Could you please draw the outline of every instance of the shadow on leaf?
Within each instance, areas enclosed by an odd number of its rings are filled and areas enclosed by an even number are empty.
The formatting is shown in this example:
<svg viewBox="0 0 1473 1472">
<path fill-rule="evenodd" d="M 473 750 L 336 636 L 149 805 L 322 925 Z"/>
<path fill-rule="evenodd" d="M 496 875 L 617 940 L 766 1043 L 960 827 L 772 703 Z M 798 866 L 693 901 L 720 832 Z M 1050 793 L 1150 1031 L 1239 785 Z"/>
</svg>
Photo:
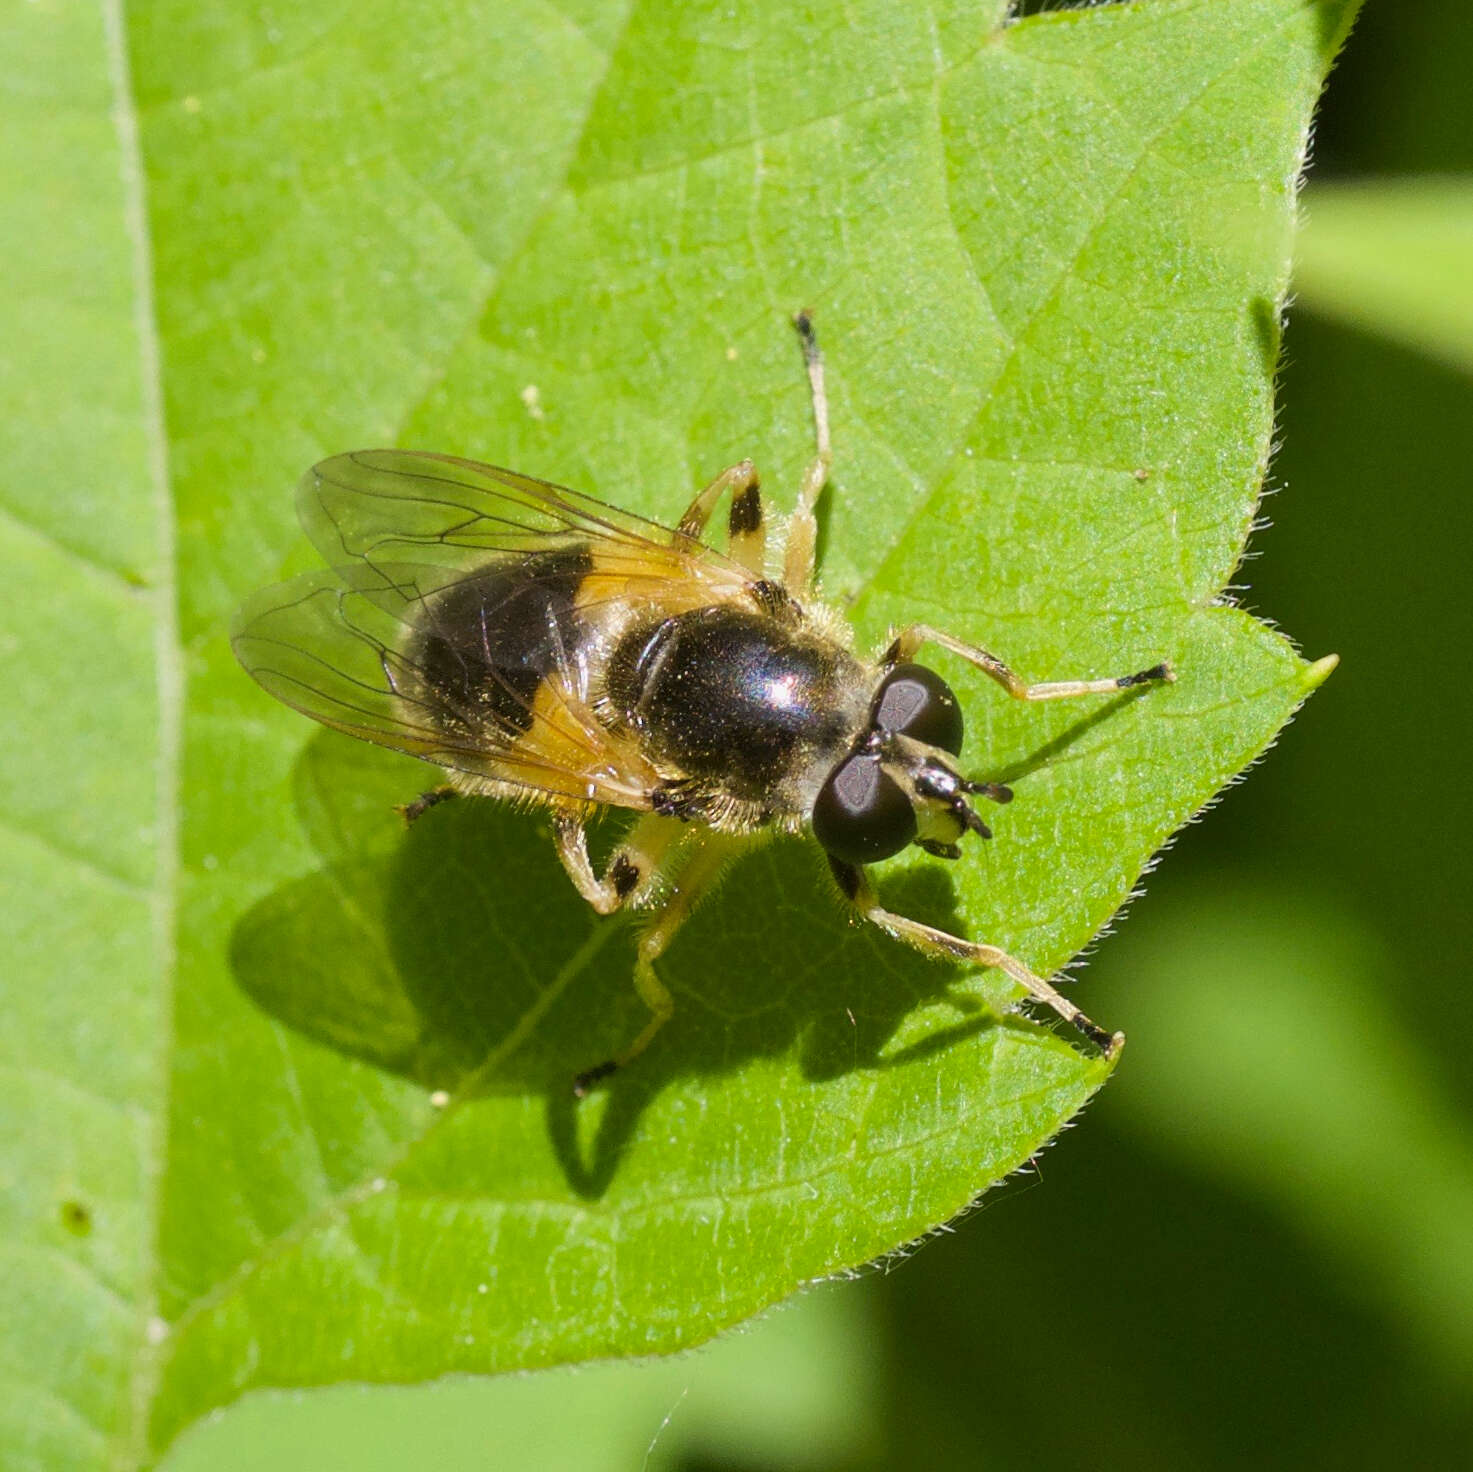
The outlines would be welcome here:
<svg viewBox="0 0 1473 1472">
<path fill-rule="evenodd" d="M 492 802 L 457 802 L 434 809 L 405 832 L 389 801 L 412 796 L 415 771 L 400 760 L 325 733 L 310 743 L 297 772 L 296 796 L 305 829 L 327 861 L 320 870 L 279 887 L 243 916 L 232 939 L 232 963 L 239 985 L 259 1007 L 291 1028 L 343 1054 L 467 1101 L 490 1094 L 542 1094 L 550 1142 L 573 1191 L 594 1198 L 606 1191 L 647 1102 L 677 1078 L 718 1076 L 758 1061 L 796 1055 L 804 1077 L 816 1084 L 864 1068 L 908 1066 L 997 1020 L 970 994 L 952 993 L 961 969 L 925 959 L 847 916 L 811 844 L 782 840 L 735 861 L 716 895 L 688 922 L 659 966 L 676 999 L 676 1015 L 647 1054 L 587 1102 L 572 1098 L 572 1075 L 622 1046 L 644 1022 L 644 1009 L 632 987 L 633 931 L 627 918 L 598 919 L 575 892 L 556 859 L 544 817 Z M 929 862 L 882 883 L 888 904 L 935 924 L 958 926 L 950 876 Z M 940 1002 L 965 1019 L 887 1057 L 884 1051 L 908 1013 Z"/>
<path fill-rule="evenodd" d="M 1139 686 L 1111 698 L 1071 724 L 1056 737 L 1042 745 L 1022 759 L 986 774 L 985 780 L 1013 784 L 1057 761 L 1097 728 L 1113 719 L 1130 706 L 1150 693 L 1153 687 Z"/>
</svg>

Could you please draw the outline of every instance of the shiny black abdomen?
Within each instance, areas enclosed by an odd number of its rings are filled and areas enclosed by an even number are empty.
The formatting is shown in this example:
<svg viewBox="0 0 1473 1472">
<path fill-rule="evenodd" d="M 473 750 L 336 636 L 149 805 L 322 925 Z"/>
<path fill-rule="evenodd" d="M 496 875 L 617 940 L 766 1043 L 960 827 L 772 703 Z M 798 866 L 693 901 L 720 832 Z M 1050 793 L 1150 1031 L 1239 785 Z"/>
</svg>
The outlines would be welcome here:
<svg viewBox="0 0 1473 1472">
<path fill-rule="evenodd" d="M 795 630 L 770 615 L 717 605 L 629 629 L 611 654 L 607 678 L 610 703 L 621 721 L 639 731 L 652 758 L 678 766 L 685 775 L 742 800 L 765 802 L 777 784 L 827 752 L 840 752 L 853 735 L 855 664 L 849 653 L 830 641 Z"/>
<path fill-rule="evenodd" d="M 491 564 L 429 597 L 417 629 L 412 656 L 442 724 L 465 736 L 488 730 L 505 738 L 526 731 L 532 723 L 531 705 L 542 679 L 559 670 L 559 661 L 576 651 L 580 637 L 575 602 L 578 587 L 592 565 L 588 551 L 577 547 L 537 554 L 515 564 Z"/>
</svg>

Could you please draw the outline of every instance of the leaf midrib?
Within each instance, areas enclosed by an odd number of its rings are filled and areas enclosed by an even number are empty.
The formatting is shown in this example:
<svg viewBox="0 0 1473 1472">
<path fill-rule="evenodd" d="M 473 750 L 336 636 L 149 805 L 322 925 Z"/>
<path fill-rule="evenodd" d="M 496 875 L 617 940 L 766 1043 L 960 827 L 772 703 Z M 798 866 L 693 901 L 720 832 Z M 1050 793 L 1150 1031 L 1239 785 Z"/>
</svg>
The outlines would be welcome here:
<svg viewBox="0 0 1473 1472">
<path fill-rule="evenodd" d="M 133 300 L 146 465 L 154 509 L 155 565 L 148 595 L 154 600 L 157 727 L 154 869 L 150 908 L 156 958 L 152 1129 L 141 1133 L 144 1190 L 140 1208 L 144 1256 L 137 1309 L 138 1356 L 133 1369 L 129 1419 L 110 1437 L 110 1462 L 121 1468 L 146 1463 L 148 1413 L 158 1378 L 159 1356 L 149 1344 L 159 1302 L 161 1190 L 168 1150 L 170 1072 L 173 1052 L 173 990 L 176 971 L 175 929 L 179 867 L 179 783 L 181 775 L 183 662 L 179 638 L 176 538 L 146 182 L 122 0 L 102 0 L 101 13 L 122 185 L 124 233 L 131 247 Z"/>
</svg>

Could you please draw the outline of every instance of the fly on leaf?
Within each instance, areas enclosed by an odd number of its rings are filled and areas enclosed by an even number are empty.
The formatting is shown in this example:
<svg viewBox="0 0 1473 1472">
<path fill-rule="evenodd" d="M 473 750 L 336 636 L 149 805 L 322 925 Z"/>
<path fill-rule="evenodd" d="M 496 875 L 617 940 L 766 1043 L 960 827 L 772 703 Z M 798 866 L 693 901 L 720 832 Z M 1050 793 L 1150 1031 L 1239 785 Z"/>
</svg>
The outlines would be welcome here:
<svg viewBox="0 0 1473 1472">
<path fill-rule="evenodd" d="M 883 909 L 864 868 L 913 844 L 941 859 L 959 860 L 963 838 L 992 836 L 972 800 L 1010 801 L 1010 789 L 962 772 L 963 712 L 948 684 L 914 657 L 928 642 L 972 663 L 1019 701 L 1100 695 L 1175 678 L 1165 662 L 1126 676 L 1028 685 L 993 654 L 924 623 L 899 629 L 869 658 L 857 653 L 848 620 L 814 593 L 815 506 L 832 463 L 823 362 L 808 314 L 796 317 L 811 389 L 816 446 L 771 573 L 759 477 L 750 459 L 721 472 L 669 528 L 544 481 L 447 455 L 392 449 L 335 455 L 306 474 L 298 494 L 302 524 L 329 568 L 257 594 L 239 612 L 232 640 L 241 663 L 269 693 L 326 725 L 442 767 L 447 783 L 404 809 L 411 819 L 451 795 L 521 801 L 550 807 L 559 857 L 573 884 L 599 914 L 632 908 L 645 913 L 633 981 L 651 1016 L 620 1054 L 577 1075 L 578 1094 L 643 1053 L 673 1012 L 673 1001 L 653 965 L 730 857 L 773 834 L 810 832 L 825 851 L 840 895 L 864 917 L 922 952 L 999 969 L 1111 1056 L 1123 1043 L 1013 956 Z M 587 855 L 586 824 L 607 806 L 641 814 L 599 875 Z M 722 497 L 729 498 L 725 552 L 703 540 Z"/>
</svg>

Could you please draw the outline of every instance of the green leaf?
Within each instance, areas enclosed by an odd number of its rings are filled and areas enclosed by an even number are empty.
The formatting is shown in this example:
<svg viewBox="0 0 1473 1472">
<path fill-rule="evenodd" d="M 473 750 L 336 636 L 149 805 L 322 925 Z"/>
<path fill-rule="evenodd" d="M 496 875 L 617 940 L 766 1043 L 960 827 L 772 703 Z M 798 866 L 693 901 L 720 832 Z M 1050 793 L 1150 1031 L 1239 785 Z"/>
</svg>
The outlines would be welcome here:
<svg viewBox="0 0 1473 1472">
<path fill-rule="evenodd" d="M 167 1462 L 170 1472 L 313 1472 L 349 1465 L 357 1472 L 393 1472 L 430 1463 L 439 1469 L 534 1468 L 539 1472 L 672 1472 L 698 1465 L 774 1467 L 799 1472 L 855 1466 L 878 1438 L 885 1398 L 881 1390 L 881 1327 L 875 1320 L 873 1296 L 846 1282 L 816 1287 L 761 1319 L 693 1353 L 660 1359 L 621 1360 L 538 1374 L 446 1379 L 423 1386 L 370 1391 L 354 1384 L 302 1394 L 261 1392 L 225 1416 L 204 1421 L 174 1445 Z"/>
<path fill-rule="evenodd" d="M 1308 306 L 1363 330 L 1387 336 L 1467 371 L 1473 369 L 1473 219 L 1473 180 L 1457 178 L 1397 180 L 1317 187 L 1307 194 L 1304 209 L 1307 225 L 1296 247 L 1295 282 Z"/>
<path fill-rule="evenodd" d="M 483 804 L 438 809 L 405 837 L 392 810 L 430 771 L 322 734 L 264 697 L 231 660 L 224 629 L 241 596 L 306 562 L 288 490 L 307 463 L 342 448 L 397 441 L 509 463 L 668 520 L 720 466 L 752 453 L 779 508 L 791 494 L 812 437 L 790 312 L 812 306 L 829 355 L 837 459 L 822 541 L 825 586 L 868 642 L 917 617 L 993 646 L 1032 679 L 1128 671 L 1169 656 L 1180 684 L 1095 706 L 1021 708 L 951 659 L 940 663 L 968 706 L 970 761 L 1019 785 L 994 842 L 955 867 L 898 859 L 881 876 L 890 903 L 1057 968 L 1097 934 L 1166 837 L 1257 755 L 1326 670 L 1225 601 L 1266 467 L 1289 224 L 1313 100 L 1355 7 L 1351 0 L 1155 0 L 1003 23 L 1000 3 L 631 6 L 618 0 L 330 6 L 267 14 L 247 5 L 179 6 L 13 10 L 4 122 L 5 340 L 27 347 L 1 382 L 7 472 L 0 530 L 13 587 L 0 644 L 13 725 L 4 772 L 4 1110 L 25 1126 L 1 1132 L 0 1459 L 8 1467 L 141 1466 L 193 1419 L 255 1387 L 419 1379 L 675 1349 L 933 1229 L 1055 1135 L 1107 1070 L 1016 1013 L 998 978 L 930 964 L 844 919 L 810 845 L 778 844 L 739 864 L 663 963 L 680 1010 L 656 1047 L 607 1092 L 576 1107 L 567 1080 L 638 1026 L 628 926 L 595 921 L 558 872 L 537 816 Z M 1084 987 L 1090 1012 L 1129 1028 Z"/>
</svg>

